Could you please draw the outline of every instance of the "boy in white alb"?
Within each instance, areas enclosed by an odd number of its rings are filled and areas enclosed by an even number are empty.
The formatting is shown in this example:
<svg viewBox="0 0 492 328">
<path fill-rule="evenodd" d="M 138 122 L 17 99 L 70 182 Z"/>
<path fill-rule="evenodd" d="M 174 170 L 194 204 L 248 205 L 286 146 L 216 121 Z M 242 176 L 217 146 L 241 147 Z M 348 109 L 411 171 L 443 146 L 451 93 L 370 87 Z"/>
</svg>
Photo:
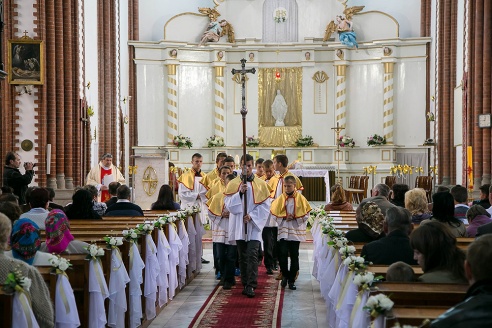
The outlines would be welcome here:
<svg viewBox="0 0 492 328">
<path fill-rule="evenodd" d="M 285 287 L 288 283 L 291 290 L 296 290 L 295 282 L 299 268 L 299 250 L 300 242 L 306 240 L 306 222 L 308 218 L 311 207 L 305 197 L 295 189 L 296 181 L 291 175 L 284 178 L 284 192 L 271 204 L 271 214 L 277 218 L 278 228 L 278 236 L 279 262 L 283 278 L 280 286 Z M 291 259 L 290 268 L 288 266 L 288 260 L 289 254 Z"/>
</svg>

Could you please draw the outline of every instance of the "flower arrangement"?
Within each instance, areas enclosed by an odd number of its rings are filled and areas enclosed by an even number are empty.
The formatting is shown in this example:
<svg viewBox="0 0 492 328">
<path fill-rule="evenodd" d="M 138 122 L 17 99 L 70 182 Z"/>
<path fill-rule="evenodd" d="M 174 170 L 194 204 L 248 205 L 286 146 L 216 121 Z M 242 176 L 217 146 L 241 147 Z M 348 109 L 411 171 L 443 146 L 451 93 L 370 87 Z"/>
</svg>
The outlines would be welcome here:
<svg viewBox="0 0 492 328">
<path fill-rule="evenodd" d="M 24 277 L 22 273 L 18 267 L 8 274 L 6 279 L 2 287 L 3 291 L 8 294 L 12 294 L 17 291 L 21 291 L 20 292 L 24 291 L 28 292 L 31 286 L 32 282 L 30 278 Z"/>
<path fill-rule="evenodd" d="M 137 242 L 138 239 L 141 233 L 140 232 L 138 229 L 130 229 L 126 230 L 123 230 L 122 233 L 124 239 L 128 242 Z"/>
<path fill-rule="evenodd" d="M 386 138 L 382 136 L 380 136 L 376 134 L 373 135 L 367 138 L 367 145 L 369 146 L 378 145 L 382 145 L 386 144 Z"/>
<path fill-rule="evenodd" d="M 354 246 L 344 246 L 339 249 L 340 257 L 341 255 L 342 260 L 344 260 L 354 255 L 356 250 Z"/>
<path fill-rule="evenodd" d="M 107 248 L 109 249 L 113 249 L 123 244 L 122 237 L 114 237 L 107 236 L 103 237 L 103 239 L 106 243 Z"/>
<path fill-rule="evenodd" d="M 254 135 L 250 137 L 248 135 L 246 138 L 246 146 L 251 147 L 255 147 L 259 146 L 260 142 L 260 140 L 259 138 L 255 138 Z"/>
<path fill-rule="evenodd" d="M 340 136 L 338 141 L 338 145 L 341 147 L 348 147 L 352 148 L 355 146 L 355 142 L 354 142 L 353 138 L 352 138 L 348 136 Z"/>
<path fill-rule="evenodd" d="M 53 272 L 57 274 L 63 274 L 66 270 L 72 266 L 72 265 L 69 260 L 62 257 L 61 256 L 52 254 L 48 260 L 52 267 Z"/>
<path fill-rule="evenodd" d="M 216 135 L 214 135 L 208 138 L 207 139 L 207 147 L 210 148 L 217 147 L 221 147 L 225 146 L 224 138 Z"/>
<path fill-rule="evenodd" d="M 343 262 L 349 269 L 351 271 L 357 272 L 361 272 L 365 271 L 366 267 L 364 263 L 365 261 L 363 257 L 351 255 L 351 256 L 346 257 Z"/>
<path fill-rule="evenodd" d="M 180 134 L 181 135 L 174 136 L 173 140 L 173 144 L 179 148 L 186 147 L 190 148 L 194 145 L 189 137 L 184 137 L 184 136 Z"/>
<path fill-rule="evenodd" d="M 296 141 L 296 146 L 299 147 L 308 147 L 313 145 L 314 144 L 312 136 L 307 135 L 303 137 L 299 137 Z"/>
<path fill-rule="evenodd" d="M 145 223 L 141 223 L 136 226 L 137 230 L 142 234 L 151 234 L 154 229 L 154 224 Z"/>
<path fill-rule="evenodd" d="M 93 243 L 88 246 L 84 247 L 88 252 L 88 254 L 86 258 L 88 260 L 92 260 L 92 259 L 96 260 L 105 255 L 104 249 L 98 246 L 94 243 Z"/>
<path fill-rule="evenodd" d="M 353 282 L 358 288 L 359 291 L 363 290 L 366 291 L 370 290 L 370 288 L 374 282 L 378 282 L 378 281 L 382 280 L 383 276 L 379 276 L 375 277 L 373 273 L 368 271 L 366 272 L 361 272 L 357 273 L 354 277 Z"/>
<path fill-rule="evenodd" d="M 286 21 L 287 19 L 287 10 L 284 8 L 280 8 L 279 6 L 274 12 L 274 21 L 277 23 L 282 23 Z"/>
<path fill-rule="evenodd" d="M 394 302 L 389 299 L 390 298 L 385 295 L 381 293 L 376 295 L 369 297 L 366 304 L 363 309 L 370 313 L 371 317 L 376 318 L 380 315 L 384 315 L 386 316 L 389 312 L 393 308 Z"/>
<path fill-rule="evenodd" d="M 337 250 L 338 250 L 343 247 L 347 246 L 348 240 L 344 237 L 344 233 L 340 230 L 334 229 L 329 232 L 328 235 L 330 239 L 327 244 Z"/>
</svg>

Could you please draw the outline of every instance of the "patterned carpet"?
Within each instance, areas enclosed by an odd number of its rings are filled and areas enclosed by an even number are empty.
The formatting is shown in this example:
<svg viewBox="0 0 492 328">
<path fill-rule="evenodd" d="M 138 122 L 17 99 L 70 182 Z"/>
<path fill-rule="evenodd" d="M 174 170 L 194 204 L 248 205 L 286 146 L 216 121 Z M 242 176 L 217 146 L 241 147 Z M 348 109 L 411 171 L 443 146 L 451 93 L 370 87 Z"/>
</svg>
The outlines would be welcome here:
<svg viewBox="0 0 492 328">
<path fill-rule="evenodd" d="M 264 327 L 281 328 L 282 305 L 284 294 L 284 289 L 280 287 L 280 282 L 275 279 L 275 275 L 267 275 L 264 266 L 259 266 L 258 287 L 255 291 L 256 295 L 253 299 L 242 295 L 243 288 L 240 281 L 240 277 L 236 277 L 236 286 L 229 290 L 223 290 L 222 287 L 217 286 L 194 318 L 189 327 L 192 328 L 198 327 L 202 328 L 257 327 Z"/>
</svg>

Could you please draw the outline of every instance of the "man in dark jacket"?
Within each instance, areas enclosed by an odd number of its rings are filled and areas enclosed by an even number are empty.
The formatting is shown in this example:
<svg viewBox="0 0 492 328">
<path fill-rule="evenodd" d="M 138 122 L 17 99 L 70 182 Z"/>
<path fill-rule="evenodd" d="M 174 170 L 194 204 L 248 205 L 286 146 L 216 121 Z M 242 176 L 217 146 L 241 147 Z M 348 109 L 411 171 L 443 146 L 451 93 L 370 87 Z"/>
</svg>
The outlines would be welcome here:
<svg viewBox="0 0 492 328">
<path fill-rule="evenodd" d="M 144 216 L 143 211 L 139 206 L 135 204 L 130 202 L 131 195 L 131 191 L 129 187 L 125 185 L 121 185 L 117 190 L 117 195 L 118 199 L 116 203 L 108 207 L 106 211 L 104 216 Z"/>
<path fill-rule="evenodd" d="M 364 246 L 361 253 L 365 260 L 377 265 L 390 265 L 396 262 L 401 261 L 411 265 L 415 265 L 418 263 L 413 259 L 414 253 L 410 245 L 409 236 L 413 228 L 410 212 L 406 209 L 394 206 L 387 210 L 383 228 L 387 236 L 369 243 Z"/>
<path fill-rule="evenodd" d="M 492 263 L 492 235 L 489 234 L 478 238 L 468 246 L 465 264 L 465 273 L 471 286 L 469 288 L 465 300 L 447 311 L 432 322 L 431 327 L 438 328 L 444 327 L 449 328 L 466 328 L 471 327 L 475 328 L 492 327 L 492 266 L 489 264 Z"/>
<path fill-rule="evenodd" d="M 19 197 L 19 205 L 22 205 L 26 203 L 25 199 L 25 195 L 26 191 L 34 176 L 33 163 L 28 162 L 24 163 L 25 174 L 21 174 L 19 168 L 21 164 L 21 160 L 18 154 L 12 152 L 8 152 L 5 159 L 5 164 L 3 176 L 3 185 L 13 188 L 15 195 Z"/>
</svg>

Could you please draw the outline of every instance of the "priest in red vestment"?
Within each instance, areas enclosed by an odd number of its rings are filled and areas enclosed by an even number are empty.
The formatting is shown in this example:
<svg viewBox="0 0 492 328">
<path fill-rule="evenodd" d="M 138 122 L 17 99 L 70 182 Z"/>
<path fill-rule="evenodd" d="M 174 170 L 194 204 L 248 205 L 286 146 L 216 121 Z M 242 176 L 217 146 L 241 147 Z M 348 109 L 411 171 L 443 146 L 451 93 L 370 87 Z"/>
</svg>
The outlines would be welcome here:
<svg viewBox="0 0 492 328">
<path fill-rule="evenodd" d="M 86 184 L 96 186 L 101 193 L 101 202 L 107 202 L 111 197 L 108 190 L 109 184 L 114 181 L 125 185 L 125 179 L 122 174 L 115 165 L 112 164 L 112 155 L 108 153 L 103 155 L 101 160 L 97 166 L 93 167 L 87 176 L 87 180 Z"/>
</svg>

